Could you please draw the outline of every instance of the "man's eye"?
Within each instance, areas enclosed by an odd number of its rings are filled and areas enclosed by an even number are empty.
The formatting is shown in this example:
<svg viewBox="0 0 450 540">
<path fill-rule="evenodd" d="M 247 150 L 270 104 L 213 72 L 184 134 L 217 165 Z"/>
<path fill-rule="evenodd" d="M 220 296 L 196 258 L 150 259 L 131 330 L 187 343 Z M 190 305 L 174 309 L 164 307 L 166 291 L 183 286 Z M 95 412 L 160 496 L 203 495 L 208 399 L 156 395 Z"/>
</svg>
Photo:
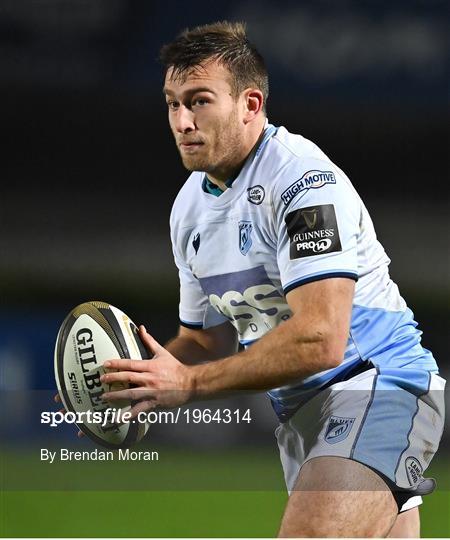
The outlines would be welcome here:
<svg viewBox="0 0 450 540">
<path fill-rule="evenodd" d="M 168 108 L 174 110 L 178 108 L 179 104 L 178 102 L 174 101 L 168 101 L 167 104 Z"/>
<path fill-rule="evenodd" d="M 209 101 L 203 98 L 198 98 L 193 101 L 193 105 L 197 105 L 202 106 L 206 105 L 208 102 Z"/>
</svg>

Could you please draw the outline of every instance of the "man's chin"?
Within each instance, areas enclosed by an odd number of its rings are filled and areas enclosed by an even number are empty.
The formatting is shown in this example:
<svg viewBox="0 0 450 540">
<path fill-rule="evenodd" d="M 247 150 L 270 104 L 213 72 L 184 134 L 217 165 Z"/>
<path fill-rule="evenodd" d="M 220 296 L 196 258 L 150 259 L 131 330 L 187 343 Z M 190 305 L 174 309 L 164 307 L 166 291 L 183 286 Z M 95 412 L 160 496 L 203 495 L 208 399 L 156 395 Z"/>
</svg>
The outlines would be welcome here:
<svg viewBox="0 0 450 540">
<path fill-rule="evenodd" d="M 195 171 L 205 171 L 207 168 L 206 164 L 202 161 L 197 159 L 192 159 L 186 158 L 182 155 L 182 161 L 183 165 L 187 170 L 192 172 Z"/>
</svg>

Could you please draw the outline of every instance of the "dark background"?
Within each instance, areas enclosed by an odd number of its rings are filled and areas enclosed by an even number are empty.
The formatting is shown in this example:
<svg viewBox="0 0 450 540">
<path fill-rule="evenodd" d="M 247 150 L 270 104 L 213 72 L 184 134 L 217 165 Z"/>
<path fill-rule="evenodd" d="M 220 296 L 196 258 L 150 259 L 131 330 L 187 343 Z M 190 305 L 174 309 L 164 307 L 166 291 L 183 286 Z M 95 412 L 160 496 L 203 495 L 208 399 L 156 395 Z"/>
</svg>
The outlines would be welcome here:
<svg viewBox="0 0 450 540">
<path fill-rule="evenodd" d="M 162 90 L 162 75 L 157 59 L 159 48 L 185 27 L 226 18 L 247 21 L 249 34 L 266 59 L 271 78 L 268 120 L 312 139 L 349 175 L 372 215 L 380 239 L 392 260 L 391 273 L 424 331 L 424 346 L 433 350 L 445 377 L 449 372 L 448 308 L 450 296 L 448 242 L 448 54 L 446 3 L 436 0 L 383 1 L 367 0 L 261 2 L 254 0 L 222 2 L 174 2 L 127 0 L 0 0 L 0 119 L 1 123 L 0 274 L 2 306 L 0 310 L 0 389 L 13 391 L 22 397 L 33 390 L 54 388 L 52 357 L 57 330 L 68 311 L 85 300 L 100 299 L 118 306 L 138 322 L 144 322 L 161 342 L 177 332 L 177 277 L 171 254 L 167 221 L 174 197 L 186 177 L 168 128 Z M 30 417 L 26 401 L 17 414 L 25 423 Z M 4 416 L 0 427 L 10 432 L 10 424 Z"/>
</svg>

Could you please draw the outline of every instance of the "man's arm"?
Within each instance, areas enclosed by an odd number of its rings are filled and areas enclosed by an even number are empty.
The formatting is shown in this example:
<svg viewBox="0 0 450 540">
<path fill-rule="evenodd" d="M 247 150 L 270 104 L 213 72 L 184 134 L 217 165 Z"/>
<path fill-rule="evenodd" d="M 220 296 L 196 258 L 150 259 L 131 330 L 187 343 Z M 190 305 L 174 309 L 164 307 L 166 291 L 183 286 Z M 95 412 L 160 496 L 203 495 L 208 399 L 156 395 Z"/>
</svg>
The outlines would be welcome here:
<svg viewBox="0 0 450 540">
<path fill-rule="evenodd" d="M 334 368 L 342 362 L 348 338 L 354 286 L 354 281 L 346 278 L 334 278 L 307 284 L 293 290 L 286 296 L 294 315 L 245 351 L 214 363 L 199 366 L 192 372 L 194 393 L 196 397 L 212 396 L 216 393 L 226 390 L 266 390 L 280 386 L 296 379 L 302 379 L 324 370 Z"/>
<path fill-rule="evenodd" d="M 236 353 L 238 349 L 238 345 L 237 332 L 230 322 L 225 323 L 206 329 L 191 329 L 180 325 L 179 334 L 165 345 L 165 349 L 181 362 L 187 365 L 192 365 L 225 357 Z"/>
<path fill-rule="evenodd" d="M 150 408 L 156 406 L 170 407 L 179 405 L 187 401 L 212 397 L 241 390 L 246 391 L 268 390 L 337 366 L 342 362 L 348 338 L 355 281 L 345 278 L 331 278 L 306 284 L 288 293 L 287 299 L 294 315 L 263 337 L 247 350 L 216 361 L 194 366 L 183 365 L 177 358 L 144 331 L 141 335 L 146 345 L 155 353 L 154 359 L 148 361 L 114 360 L 104 366 L 121 370 L 102 376 L 102 382 L 124 381 L 134 384 L 137 388 L 104 394 L 106 400 L 125 399 L 144 399 Z"/>
</svg>

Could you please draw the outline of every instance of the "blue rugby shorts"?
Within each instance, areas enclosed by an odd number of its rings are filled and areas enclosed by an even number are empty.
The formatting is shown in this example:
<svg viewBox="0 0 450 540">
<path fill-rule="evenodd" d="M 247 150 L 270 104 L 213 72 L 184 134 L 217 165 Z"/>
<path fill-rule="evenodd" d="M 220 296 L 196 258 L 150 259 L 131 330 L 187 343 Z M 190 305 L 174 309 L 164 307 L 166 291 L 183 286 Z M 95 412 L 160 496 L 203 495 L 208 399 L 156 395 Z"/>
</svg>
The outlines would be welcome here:
<svg viewBox="0 0 450 540">
<path fill-rule="evenodd" d="M 334 384 L 320 392 L 305 404 L 287 421 L 276 428 L 276 434 L 288 492 L 293 492 L 302 465 L 313 458 L 327 456 L 335 456 L 354 460 L 368 466 L 383 478 L 394 495 L 400 512 L 421 504 L 421 496 L 432 492 L 435 486 L 434 479 L 425 479 L 424 474 L 439 445 L 444 426 L 444 393 L 445 381 L 439 375 L 427 371 L 407 368 L 387 368 L 373 367 L 347 380 Z"/>
</svg>

